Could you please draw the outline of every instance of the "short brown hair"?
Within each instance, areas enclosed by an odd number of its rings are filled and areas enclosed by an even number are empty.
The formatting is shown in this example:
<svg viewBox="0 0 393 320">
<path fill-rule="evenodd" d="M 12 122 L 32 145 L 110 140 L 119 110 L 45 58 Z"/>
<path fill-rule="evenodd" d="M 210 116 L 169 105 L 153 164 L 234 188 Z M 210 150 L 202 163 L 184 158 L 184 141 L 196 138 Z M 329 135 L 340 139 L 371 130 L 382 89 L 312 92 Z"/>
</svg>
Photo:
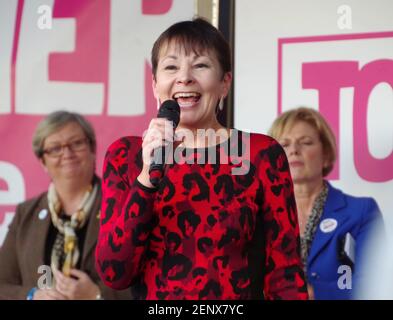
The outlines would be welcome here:
<svg viewBox="0 0 393 320">
<path fill-rule="evenodd" d="M 65 111 L 58 111 L 51 113 L 39 123 L 33 135 L 32 147 L 35 154 L 39 160 L 43 155 L 43 147 L 45 139 L 50 135 L 54 133 L 66 125 L 73 122 L 77 123 L 83 131 L 90 144 L 91 149 L 95 154 L 96 150 L 96 139 L 94 130 L 91 124 L 81 115 L 77 113 Z"/>
<path fill-rule="evenodd" d="M 323 177 L 327 176 L 333 168 L 336 157 L 336 143 L 334 134 L 329 125 L 319 112 L 313 109 L 304 107 L 301 107 L 284 112 L 273 123 L 269 131 L 269 135 L 278 140 L 286 130 L 290 130 L 298 121 L 303 121 L 310 125 L 318 132 L 320 140 L 322 144 L 324 154 L 326 157 L 328 162 L 328 166 L 322 170 Z"/>
<path fill-rule="evenodd" d="M 231 53 L 229 44 L 218 29 L 202 18 L 197 18 L 190 21 L 183 21 L 174 24 L 164 31 L 154 43 L 151 54 L 152 72 L 155 78 L 160 52 L 160 51 L 164 46 L 170 44 L 173 40 L 184 47 L 186 54 L 188 54 L 193 51 L 197 54 L 200 54 L 208 50 L 212 50 L 215 53 L 222 70 L 224 77 L 224 74 L 232 70 L 231 57 Z"/>
</svg>

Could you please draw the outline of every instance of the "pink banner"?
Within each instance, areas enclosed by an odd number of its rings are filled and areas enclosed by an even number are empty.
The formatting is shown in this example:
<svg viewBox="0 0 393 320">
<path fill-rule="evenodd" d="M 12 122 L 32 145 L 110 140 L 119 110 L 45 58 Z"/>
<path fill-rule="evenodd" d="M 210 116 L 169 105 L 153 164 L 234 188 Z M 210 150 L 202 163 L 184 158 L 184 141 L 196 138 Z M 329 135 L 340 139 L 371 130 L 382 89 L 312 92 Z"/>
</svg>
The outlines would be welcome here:
<svg viewBox="0 0 393 320">
<path fill-rule="evenodd" d="M 48 5 L 42 5 L 42 1 L 31 0 L 27 1 L 19 0 L 0 4 L 0 17 L 13 33 L 7 45 L 0 51 L 0 63 L 9 64 L 9 76 L 0 77 L 8 81 L 0 85 L 0 134 L 1 138 L 0 161 L 0 246 L 16 204 L 47 190 L 49 179 L 32 150 L 32 136 L 37 123 L 50 112 L 61 109 L 79 112 L 93 123 L 97 136 L 97 173 L 101 175 L 103 156 L 110 143 L 122 136 L 141 134 L 157 111 L 151 84 L 150 50 L 155 38 L 172 23 L 193 17 L 193 1 L 151 0 L 134 1 L 82 0 L 61 0 L 47 1 Z M 1 52 L 8 52 L 9 61 L 4 61 L 7 56 Z M 47 9 L 51 15 L 45 17 Z"/>
<path fill-rule="evenodd" d="M 385 158 L 379 159 L 372 155 L 370 151 L 368 138 L 369 134 L 367 125 L 369 98 L 373 89 L 379 84 L 386 83 L 393 89 L 393 59 L 377 59 L 369 62 L 360 68 L 359 61 L 337 61 L 306 62 L 302 64 L 302 89 L 315 89 L 318 93 L 318 102 L 319 110 L 329 123 L 336 137 L 337 149 L 337 158 L 335 166 L 327 179 L 340 180 L 340 154 L 339 154 L 341 139 L 339 124 L 340 106 L 340 90 L 344 88 L 354 88 L 353 114 L 354 165 L 360 178 L 370 182 L 386 182 L 393 179 L 393 151 Z M 325 42 L 393 38 L 393 32 L 380 32 L 359 34 L 306 37 L 279 39 L 278 66 L 278 112 L 282 113 L 282 66 L 283 46 L 294 44 L 321 43 Z"/>
</svg>

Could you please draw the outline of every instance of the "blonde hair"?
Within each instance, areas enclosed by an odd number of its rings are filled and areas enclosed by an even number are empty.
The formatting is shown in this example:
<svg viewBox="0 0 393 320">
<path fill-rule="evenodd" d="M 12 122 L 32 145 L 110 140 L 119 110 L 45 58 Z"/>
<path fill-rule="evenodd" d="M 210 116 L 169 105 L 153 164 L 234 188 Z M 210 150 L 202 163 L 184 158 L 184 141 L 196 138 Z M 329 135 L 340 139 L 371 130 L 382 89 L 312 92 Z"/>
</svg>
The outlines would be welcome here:
<svg viewBox="0 0 393 320">
<path fill-rule="evenodd" d="M 290 130 L 297 122 L 302 121 L 310 125 L 318 132 L 320 140 L 322 144 L 324 156 L 326 157 L 328 164 L 322 171 L 323 177 L 327 176 L 332 171 L 336 157 L 336 144 L 335 137 L 332 130 L 329 125 L 319 112 L 313 109 L 305 107 L 299 107 L 282 113 L 273 123 L 268 134 L 278 140 L 286 130 Z"/>
</svg>

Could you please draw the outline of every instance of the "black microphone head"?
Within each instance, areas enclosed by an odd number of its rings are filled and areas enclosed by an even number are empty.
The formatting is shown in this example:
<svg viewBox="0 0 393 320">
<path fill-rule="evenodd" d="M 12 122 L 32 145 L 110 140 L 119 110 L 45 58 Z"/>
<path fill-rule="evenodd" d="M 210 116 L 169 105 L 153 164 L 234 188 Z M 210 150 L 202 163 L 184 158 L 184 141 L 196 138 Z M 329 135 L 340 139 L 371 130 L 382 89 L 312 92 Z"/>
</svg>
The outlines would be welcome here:
<svg viewBox="0 0 393 320">
<path fill-rule="evenodd" d="M 173 125 L 175 129 L 178 125 L 180 121 L 180 107 L 178 103 L 174 100 L 165 100 L 161 105 L 158 112 L 157 117 L 160 118 L 165 118 L 173 122 Z"/>
</svg>

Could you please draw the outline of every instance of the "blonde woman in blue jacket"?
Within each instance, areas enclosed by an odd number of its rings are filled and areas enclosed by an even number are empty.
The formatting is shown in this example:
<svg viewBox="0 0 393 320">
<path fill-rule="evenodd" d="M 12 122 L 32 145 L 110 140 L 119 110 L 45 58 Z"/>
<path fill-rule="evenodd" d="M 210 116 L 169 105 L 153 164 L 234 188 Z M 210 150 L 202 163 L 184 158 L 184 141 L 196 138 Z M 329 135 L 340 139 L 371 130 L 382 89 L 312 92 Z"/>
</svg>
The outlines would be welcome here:
<svg viewBox="0 0 393 320">
<path fill-rule="evenodd" d="M 366 246 L 375 228 L 382 225 L 382 218 L 377 204 L 374 199 L 370 198 L 350 196 L 333 187 L 325 178 L 332 170 L 336 157 L 336 147 L 334 135 L 328 124 L 318 112 L 312 109 L 302 107 L 285 112 L 276 119 L 270 130 L 270 135 L 279 141 L 287 155 L 294 187 L 301 238 L 301 253 L 308 283 L 309 298 L 320 299 L 353 299 L 353 293 L 360 278 L 366 276 L 362 270 L 363 265 L 362 261 Z"/>
</svg>

